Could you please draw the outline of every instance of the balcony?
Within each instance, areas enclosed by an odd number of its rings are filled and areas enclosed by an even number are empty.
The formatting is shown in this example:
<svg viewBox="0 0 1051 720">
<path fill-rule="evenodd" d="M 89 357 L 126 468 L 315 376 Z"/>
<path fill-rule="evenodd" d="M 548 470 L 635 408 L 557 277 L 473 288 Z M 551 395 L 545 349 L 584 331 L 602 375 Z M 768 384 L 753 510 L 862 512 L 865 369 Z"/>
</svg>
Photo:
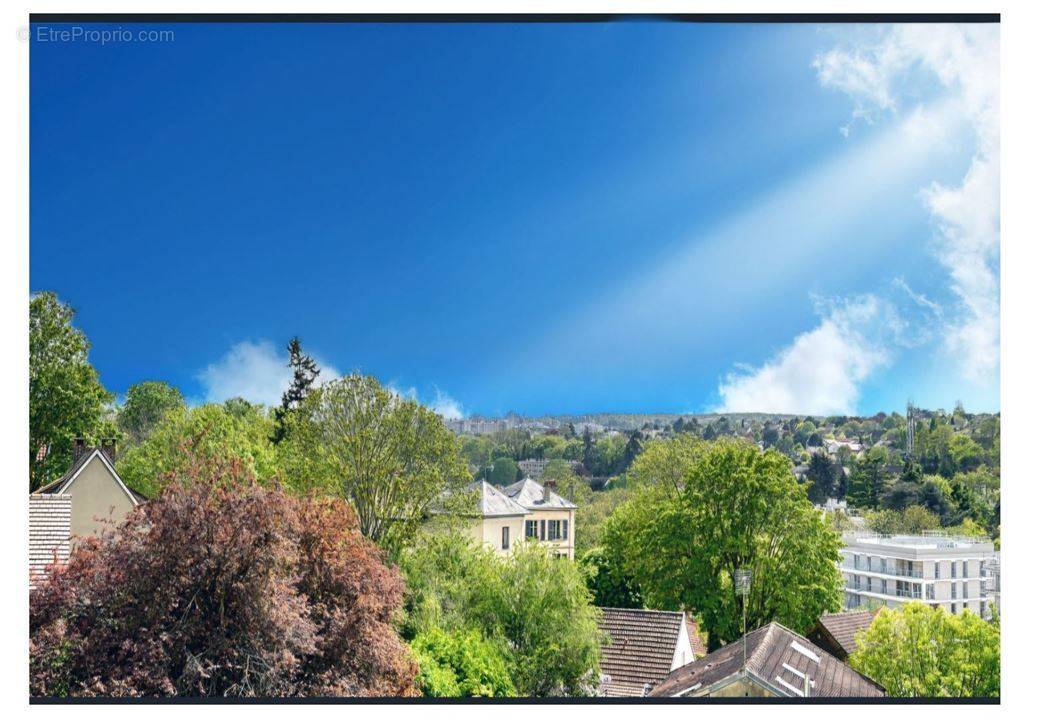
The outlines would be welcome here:
<svg viewBox="0 0 1051 720">
<path fill-rule="evenodd" d="M 924 579 L 922 570 L 918 569 L 909 570 L 890 567 L 882 569 L 878 566 L 873 568 L 858 567 L 845 563 L 841 563 L 839 567 L 841 571 L 864 574 L 880 575 L 888 577 L 918 579 Z"/>
</svg>

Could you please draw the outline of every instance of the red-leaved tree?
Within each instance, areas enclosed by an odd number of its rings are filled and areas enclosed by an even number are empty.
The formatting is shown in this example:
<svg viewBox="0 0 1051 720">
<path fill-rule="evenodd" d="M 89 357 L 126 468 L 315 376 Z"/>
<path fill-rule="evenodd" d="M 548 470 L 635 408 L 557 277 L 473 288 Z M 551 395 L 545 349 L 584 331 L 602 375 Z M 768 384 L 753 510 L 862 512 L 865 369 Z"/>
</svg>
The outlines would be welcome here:
<svg viewBox="0 0 1051 720">
<path fill-rule="evenodd" d="M 30 603 L 30 693 L 35 696 L 397 696 L 414 694 L 415 662 L 393 626 L 405 588 L 397 569 L 384 565 L 382 551 L 361 535 L 353 511 L 342 500 L 299 498 L 255 483 L 236 465 L 222 469 L 197 467 L 183 482 L 170 484 L 159 499 L 135 509 L 116 533 L 82 542 L 65 568 L 55 568 L 46 582 L 32 592 Z"/>
</svg>

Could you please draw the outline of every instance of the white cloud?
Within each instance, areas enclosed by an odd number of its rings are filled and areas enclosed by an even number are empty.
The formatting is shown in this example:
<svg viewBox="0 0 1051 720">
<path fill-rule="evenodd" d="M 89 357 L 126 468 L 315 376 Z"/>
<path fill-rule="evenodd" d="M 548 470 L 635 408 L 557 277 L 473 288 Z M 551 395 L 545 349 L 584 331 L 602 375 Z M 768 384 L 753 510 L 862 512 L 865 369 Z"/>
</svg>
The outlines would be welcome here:
<svg viewBox="0 0 1051 720">
<path fill-rule="evenodd" d="M 271 341 L 243 341 L 236 344 L 217 362 L 209 365 L 197 375 L 204 389 L 206 402 L 221 402 L 233 397 L 242 397 L 250 402 L 276 406 L 292 378 L 292 371 L 287 365 L 288 359 L 285 351 L 276 347 Z M 336 369 L 326 365 L 315 356 L 320 370 L 319 383 L 339 377 L 339 373 Z"/>
<path fill-rule="evenodd" d="M 719 392 L 722 399 L 721 412 L 768 412 L 822 415 L 855 413 L 861 384 L 874 370 L 890 362 L 893 347 L 903 330 L 902 324 L 891 306 L 871 294 L 845 302 L 833 303 L 818 301 L 818 311 L 824 316 L 819 326 L 798 336 L 773 359 L 757 369 L 745 368 L 729 375 L 720 383 Z"/>
<path fill-rule="evenodd" d="M 436 390 L 436 394 L 434 399 L 429 406 L 432 410 L 446 419 L 455 420 L 463 419 L 465 415 L 462 405 L 444 392 L 440 390 Z"/>
<path fill-rule="evenodd" d="M 937 230 L 932 250 L 949 275 L 958 302 L 952 313 L 945 312 L 942 328 L 946 352 L 958 359 L 963 376 L 980 383 L 994 378 L 999 366 L 999 205 L 1000 105 L 999 80 L 999 31 L 996 25 L 900 25 L 882 33 L 867 42 L 833 50 L 818 56 L 813 63 L 822 84 L 848 93 L 855 102 L 854 117 L 873 122 L 880 112 L 897 112 L 904 98 L 915 95 L 915 86 L 926 78 L 960 101 L 960 105 L 978 141 L 967 175 L 957 187 L 932 184 L 921 192 Z"/>
<path fill-rule="evenodd" d="M 390 382 L 385 387 L 396 396 L 426 405 L 430 409 L 446 419 L 455 420 L 463 419 L 466 415 L 462 405 L 448 394 L 438 388 L 434 388 L 433 396 L 430 402 L 424 402 L 416 388 L 412 386 L 406 388 L 400 386 L 395 382 Z"/>
</svg>

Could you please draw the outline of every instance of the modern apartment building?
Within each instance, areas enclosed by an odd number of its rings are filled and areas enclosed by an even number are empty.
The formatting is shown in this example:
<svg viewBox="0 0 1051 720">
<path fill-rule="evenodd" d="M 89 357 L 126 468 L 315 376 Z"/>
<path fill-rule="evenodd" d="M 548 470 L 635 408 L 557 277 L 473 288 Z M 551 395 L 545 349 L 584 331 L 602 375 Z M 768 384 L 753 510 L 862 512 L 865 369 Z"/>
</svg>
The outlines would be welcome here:
<svg viewBox="0 0 1051 720">
<path fill-rule="evenodd" d="M 993 559 L 994 549 L 992 542 L 986 538 L 955 537 L 929 533 L 921 536 L 907 535 L 885 536 L 870 534 L 844 534 L 841 568 L 845 582 L 845 606 L 847 610 L 873 604 L 894 607 L 911 600 L 920 601 L 958 615 L 966 609 L 987 618 L 991 616 L 991 597 L 987 590 L 988 574 L 985 565 Z"/>
</svg>

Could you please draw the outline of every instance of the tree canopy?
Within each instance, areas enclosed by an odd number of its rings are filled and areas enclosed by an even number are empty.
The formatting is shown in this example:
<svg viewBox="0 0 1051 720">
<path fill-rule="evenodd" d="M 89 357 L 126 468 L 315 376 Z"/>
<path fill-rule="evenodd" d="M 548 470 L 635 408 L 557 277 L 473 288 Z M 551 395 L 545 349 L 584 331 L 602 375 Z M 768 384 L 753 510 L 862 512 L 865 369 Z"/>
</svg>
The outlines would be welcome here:
<svg viewBox="0 0 1051 720">
<path fill-rule="evenodd" d="M 371 376 L 350 375 L 329 382 L 310 392 L 291 420 L 281 453 L 291 486 L 303 490 L 316 490 L 345 498 L 356 509 L 363 534 L 396 553 L 412 537 L 425 517 L 446 492 L 458 490 L 472 480 L 456 439 L 437 414 L 419 403 L 391 392 Z"/>
<path fill-rule="evenodd" d="M 30 300 L 29 334 L 30 346 L 29 369 L 29 458 L 31 490 L 41 486 L 65 472 L 70 467 L 74 439 L 80 437 L 97 441 L 103 430 L 104 407 L 112 398 L 101 384 L 98 374 L 88 359 L 90 344 L 84 333 L 73 325 L 74 310 L 50 291 L 34 294 Z"/>
<path fill-rule="evenodd" d="M 610 561 L 630 573 L 648 607 L 689 610 L 700 616 L 715 648 L 741 635 L 741 603 L 733 592 L 733 571 L 747 567 L 753 571 L 752 589 L 748 599 L 748 628 L 756 628 L 774 619 L 805 633 L 820 614 L 840 608 L 839 537 L 806 498 L 805 491 L 792 474 L 789 459 L 775 451 L 763 452 L 750 443 L 723 439 L 696 449 L 696 456 L 683 471 L 681 488 L 670 481 L 644 489 L 613 512 L 603 536 L 603 548 Z"/>
<path fill-rule="evenodd" d="M 270 440 L 274 422 L 260 406 L 227 402 L 223 405 L 207 404 L 188 409 L 178 408 L 168 412 L 142 444 L 127 451 L 118 462 L 117 470 L 128 486 L 148 497 L 156 497 L 166 485 L 182 476 L 194 462 L 203 462 L 219 468 L 234 460 L 246 466 L 256 477 L 271 478 L 278 474 L 277 454 Z"/>
<path fill-rule="evenodd" d="M 127 391 L 125 399 L 117 414 L 117 425 L 133 445 L 142 443 L 168 413 L 185 408 L 185 403 L 182 395 L 178 389 L 164 382 L 156 381 L 147 381 L 130 386 Z"/>
<path fill-rule="evenodd" d="M 859 634 L 857 650 L 850 657 L 851 666 L 882 684 L 889 695 L 896 697 L 997 697 L 1000 693 L 1000 633 L 998 620 L 990 623 L 969 611 L 954 615 L 918 602 L 909 602 L 898 608 L 881 610 L 867 630 Z"/>
<path fill-rule="evenodd" d="M 536 542 L 518 543 L 510 557 L 500 557 L 454 528 L 425 534 L 403 554 L 402 565 L 409 588 L 407 607 L 406 634 L 415 639 L 439 628 L 453 636 L 476 632 L 505 649 L 505 657 L 517 694 L 526 696 L 581 695 L 593 693 L 599 681 L 598 664 L 601 635 L 597 625 L 598 611 L 591 604 L 584 574 L 578 564 L 557 558 Z"/>
<path fill-rule="evenodd" d="M 30 598 L 30 694 L 37 696 L 148 696 L 276 697 L 283 696 L 406 695 L 415 693 L 416 663 L 394 627 L 405 587 L 396 570 L 386 565 L 381 551 L 359 533 L 352 511 L 343 501 L 299 498 L 257 484 L 238 462 L 219 472 L 196 464 L 180 482 L 171 484 L 158 499 L 134 510 L 117 533 L 81 542 L 66 568 L 56 568 Z"/>
</svg>

